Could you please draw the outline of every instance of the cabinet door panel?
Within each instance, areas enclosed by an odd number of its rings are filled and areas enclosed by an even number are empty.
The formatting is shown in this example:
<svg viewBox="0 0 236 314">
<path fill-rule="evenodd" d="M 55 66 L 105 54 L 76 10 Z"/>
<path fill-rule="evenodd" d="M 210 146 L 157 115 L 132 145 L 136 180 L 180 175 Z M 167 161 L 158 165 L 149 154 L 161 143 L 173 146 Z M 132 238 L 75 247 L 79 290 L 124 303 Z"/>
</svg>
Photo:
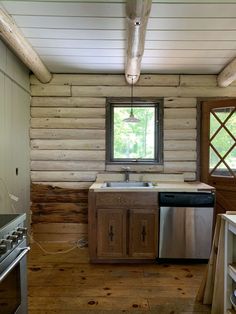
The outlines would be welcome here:
<svg viewBox="0 0 236 314">
<path fill-rule="evenodd" d="M 121 209 L 99 209 L 97 212 L 97 257 L 116 258 L 126 257 L 126 211 Z"/>
<path fill-rule="evenodd" d="M 129 254 L 131 257 L 142 258 L 155 258 L 157 255 L 157 209 L 131 209 L 130 212 L 130 231 L 129 250 Z"/>
</svg>

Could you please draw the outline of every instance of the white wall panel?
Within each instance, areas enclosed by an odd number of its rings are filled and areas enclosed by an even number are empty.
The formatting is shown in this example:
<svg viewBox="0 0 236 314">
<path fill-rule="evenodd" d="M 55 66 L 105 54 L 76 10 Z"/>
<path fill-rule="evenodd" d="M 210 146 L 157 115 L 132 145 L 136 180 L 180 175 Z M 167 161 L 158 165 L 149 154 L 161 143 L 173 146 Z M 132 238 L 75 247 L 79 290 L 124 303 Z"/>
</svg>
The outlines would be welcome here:
<svg viewBox="0 0 236 314">
<path fill-rule="evenodd" d="M 0 177 L 4 183 L 0 182 L 0 213 L 8 213 L 14 211 L 10 205 L 14 203 L 17 212 L 28 212 L 29 208 L 30 185 L 29 170 L 29 137 L 28 133 L 29 125 L 30 95 L 26 90 L 29 89 L 29 81 L 28 70 L 22 64 L 9 50 L 1 41 L 1 52 L 6 50 L 5 66 L 1 67 L 2 72 L 0 72 L 0 92 L 1 96 L 0 107 Z M 15 203 L 9 200 L 5 185 L 6 185 L 10 193 L 18 197 L 19 201 Z M 18 168 L 18 175 L 16 175 L 16 168 Z M 0 60 L 3 64 L 3 59 Z"/>
</svg>

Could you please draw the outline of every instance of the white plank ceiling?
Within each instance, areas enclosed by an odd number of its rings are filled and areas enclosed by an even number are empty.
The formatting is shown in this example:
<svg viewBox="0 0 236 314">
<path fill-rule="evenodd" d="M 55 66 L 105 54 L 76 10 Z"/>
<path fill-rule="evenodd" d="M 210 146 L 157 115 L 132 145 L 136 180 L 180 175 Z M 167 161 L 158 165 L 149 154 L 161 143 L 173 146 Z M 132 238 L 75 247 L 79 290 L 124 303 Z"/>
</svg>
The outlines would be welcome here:
<svg viewBox="0 0 236 314">
<path fill-rule="evenodd" d="M 38 53 L 51 72 L 58 73 L 124 73 L 126 38 L 125 0 L 69 1 L 9 1 L 0 1 L 2 6 L 13 18 L 20 29 Z M 141 69 L 141 73 L 177 73 L 200 74 L 216 74 L 236 56 L 236 0 L 194 0 L 184 0 L 180 1 L 174 0 L 153 0 L 146 37 L 145 51 Z"/>
</svg>

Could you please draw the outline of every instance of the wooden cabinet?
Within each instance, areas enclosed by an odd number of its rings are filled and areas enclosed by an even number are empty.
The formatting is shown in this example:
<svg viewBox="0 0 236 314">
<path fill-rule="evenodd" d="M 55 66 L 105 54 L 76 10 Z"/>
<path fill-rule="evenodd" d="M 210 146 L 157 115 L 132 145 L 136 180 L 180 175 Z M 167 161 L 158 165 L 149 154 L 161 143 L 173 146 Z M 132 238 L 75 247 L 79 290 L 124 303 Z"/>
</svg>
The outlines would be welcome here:
<svg viewBox="0 0 236 314">
<path fill-rule="evenodd" d="M 230 301 L 230 297 L 236 289 L 236 256 L 235 252 L 236 230 L 236 215 L 228 215 L 226 214 L 222 216 L 225 220 L 224 254 L 224 314 L 230 313 L 232 314 L 236 314 L 236 311 L 232 309 L 232 305 Z"/>
<path fill-rule="evenodd" d="M 132 260 L 155 259 L 157 255 L 157 244 L 158 228 L 157 220 L 158 216 L 157 193 L 149 192 L 99 192 L 89 191 L 89 246 L 90 258 L 92 262 L 105 262 L 109 261 L 118 262 Z"/>
</svg>

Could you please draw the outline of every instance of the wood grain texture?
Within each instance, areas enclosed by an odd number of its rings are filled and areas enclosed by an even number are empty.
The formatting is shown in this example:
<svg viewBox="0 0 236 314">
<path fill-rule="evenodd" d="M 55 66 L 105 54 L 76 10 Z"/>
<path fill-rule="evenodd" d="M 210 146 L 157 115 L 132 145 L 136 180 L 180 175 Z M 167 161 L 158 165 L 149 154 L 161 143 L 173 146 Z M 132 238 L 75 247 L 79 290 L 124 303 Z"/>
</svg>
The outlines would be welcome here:
<svg viewBox="0 0 236 314">
<path fill-rule="evenodd" d="M 111 86 L 126 86 L 127 84 L 124 75 L 97 74 L 53 74 L 52 80 L 48 83 L 51 85 L 65 85 L 94 86 L 98 85 Z M 173 75 L 145 74 L 141 74 L 139 79 L 136 84 L 142 86 L 179 86 L 179 75 Z M 40 85 L 41 83 L 37 80 L 35 76 L 32 75 L 30 78 L 30 83 L 33 85 Z"/>
<path fill-rule="evenodd" d="M 40 85 L 31 85 L 31 96 L 71 96 L 71 87 L 69 86 L 59 86 L 44 84 Z"/>
<path fill-rule="evenodd" d="M 197 111 L 196 113 L 196 108 L 183 108 L 185 109 L 179 108 L 166 108 L 164 111 L 164 118 L 167 119 L 183 119 L 187 118 L 196 119 Z"/>
<path fill-rule="evenodd" d="M 75 139 L 77 140 L 71 139 L 73 140 L 67 139 L 48 140 L 44 139 L 46 140 L 31 140 L 31 149 L 35 149 L 44 150 L 48 149 L 49 150 L 76 150 L 74 149 L 83 150 L 104 150 L 105 148 L 105 139 L 91 139 L 85 140 Z"/>
<path fill-rule="evenodd" d="M 180 75 L 180 86 L 204 86 L 217 86 L 217 79 L 216 75 Z"/>
<path fill-rule="evenodd" d="M 91 182 L 95 181 L 97 173 L 97 172 L 90 171 L 92 172 L 86 171 L 31 171 L 31 178 L 32 182 L 47 181 L 56 181 L 56 182 L 60 181 L 64 181 L 68 182 L 72 181 L 83 181 L 81 182 L 87 181 Z"/>
<path fill-rule="evenodd" d="M 105 159 L 105 151 L 103 150 L 99 151 L 81 150 L 51 150 L 53 151 L 47 150 L 32 150 L 31 153 L 31 160 L 68 160 L 72 161 L 79 160 L 85 160 L 83 161 L 90 160 L 88 161 L 96 160 L 94 161 L 100 160 L 104 161 Z"/>
<path fill-rule="evenodd" d="M 88 199 L 88 190 L 53 187 L 49 185 L 33 184 L 31 186 L 31 197 L 32 205 L 31 205 L 33 229 L 36 233 L 39 233 L 39 227 L 35 227 L 39 224 L 50 223 L 83 223 L 81 224 L 87 223 Z M 73 234 L 81 233 L 81 231 L 75 230 L 76 226 L 75 224 L 74 227 Z M 50 231 L 46 230 L 46 226 L 41 233 L 50 233 Z M 51 233 L 59 233 L 55 231 L 55 226 L 59 227 L 59 225 L 54 225 L 53 224 L 54 228 Z M 65 230 L 61 233 L 67 233 Z"/>
<path fill-rule="evenodd" d="M 126 2 L 126 12 L 127 34 L 126 56 L 125 71 L 125 75 L 126 81 L 130 84 L 135 84 L 139 79 L 141 68 L 141 64 L 143 53 L 144 53 L 145 37 L 148 20 L 151 9 L 152 1 L 148 0 L 134 0 L 130 2 Z"/>
<path fill-rule="evenodd" d="M 104 139 L 105 141 L 105 130 L 82 129 L 52 129 L 54 128 L 46 129 L 35 129 L 31 128 L 30 131 L 30 135 L 31 139 L 79 139 L 77 140 L 84 139 Z"/>
<path fill-rule="evenodd" d="M 183 119 L 176 119 L 173 118 L 169 119 L 164 119 L 164 130 L 182 129 L 194 129 L 196 128 L 196 119 L 189 118 Z M 188 132 L 187 130 L 185 131 Z"/>
<path fill-rule="evenodd" d="M 190 98 L 172 97 L 165 97 L 164 100 L 164 107 L 169 108 L 183 108 L 188 107 L 186 108 L 196 107 L 196 98 Z"/>
<path fill-rule="evenodd" d="M 54 96 L 56 97 L 32 97 L 31 102 L 31 107 L 66 107 L 64 108 L 71 107 L 76 107 L 74 108 L 81 107 L 92 107 L 90 108 L 104 107 L 106 102 L 106 98 L 97 98 L 83 97 L 85 98 L 77 97 L 58 97 Z"/>
<path fill-rule="evenodd" d="M 15 53 L 19 58 L 36 76 L 42 83 L 46 83 L 50 81 L 52 76 L 47 68 L 40 58 L 38 54 L 24 36 L 20 30 L 14 22 L 10 15 L 8 15 L 5 11 L 0 8 L 0 28 L 1 36 L 8 45 Z"/>
<path fill-rule="evenodd" d="M 164 143 L 164 151 L 178 151 L 182 150 L 189 151 L 196 151 L 196 146 L 197 144 L 195 140 L 165 140 Z"/>
<path fill-rule="evenodd" d="M 200 97 L 235 97 L 236 91 L 236 87 L 232 85 L 232 86 L 226 88 L 214 87 L 210 86 L 194 87 L 185 87 L 181 86 L 175 87 L 170 87 L 162 86 L 164 87 L 154 86 L 135 86 L 134 91 L 135 97 L 181 97 L 185 98 Z M 130 86 L 115 86 L 111 87 L 107 86 L 96 86 L 92 89 L 88 86 L 72 86 L 72 96 L 89 97 L 130 97 Z"/>
<path fill-rule="evenodd" d="M 206 264 L 169 264 L 171 263 L 158 264 L 112 265 L 105 264 L 99 265 L 93 265 L 88 262 L 88 249 L 86 248 L 73 250 L 67 254 L 56 254 L 58 255 L 43 254 L 36 244 L 32 244 L 28 260 L 29 304 L 29 314 L 54 314 L 58 313 L 65 314 L 89 314 L 96 313 L 100 314 L 105 313 L 109 314 L 134 313 L 138 313 L 143 312 L 153 314 L 159 313 L 168 314 L 166 313 L 210 314 L 210 307 L 202 304 L 196 301 L 196 295 L 205 272 Z M 73 247 L 72 243 L 44 243 L 42 244 L 45 249 L 51 252 L 65 251 Z M 143 304 L 147 304 L 145 308 Z"/>
<path fill-rule="evenodd" d="M 95 171 L 100 171 L 105 170 L 105 161 L 54 161 L 31 161 L 31 170 L 44 171 L 72 171 L 70 170 L 79 171 L 84 171 L 84 169 L 88 169 L 90 171 L 97 170 Z"/>
<path fill-rule="evenodd" d="M 34 128 L 39 128 L 48 129 L 46 128 L 52 129 L 50 128 L 69 129 L 104 129 L 105 127 L 105 119 L 99 118 L 31 118 L 31 127 Z"/>
<path fill-rule="evenodd" d="M 51 118 L 94 118 L 92 117 L 100 118 L 104 118 L 105 116 L 105 108 L 63 108 L 59 107 L 55 108 L 42 108 L 34 107 L 32 108 L 31 109 L 31 117 L 38 117 L 42 118 L 46 117 Z"/>
</svg>

